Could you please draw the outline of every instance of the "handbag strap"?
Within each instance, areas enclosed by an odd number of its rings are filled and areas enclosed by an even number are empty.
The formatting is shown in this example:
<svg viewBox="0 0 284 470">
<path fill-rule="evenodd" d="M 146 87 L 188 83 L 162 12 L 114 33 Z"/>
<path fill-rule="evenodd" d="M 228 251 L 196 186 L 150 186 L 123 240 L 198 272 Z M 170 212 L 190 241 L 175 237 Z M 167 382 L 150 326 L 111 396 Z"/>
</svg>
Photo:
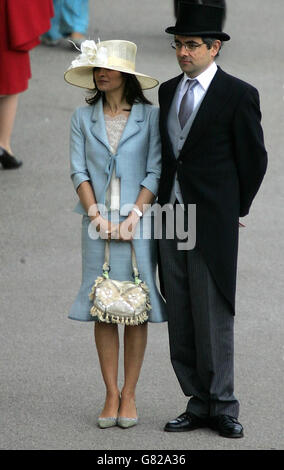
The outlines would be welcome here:
<svg viewBox="0 0 284 470">
<path fill-rule="evenodd" d="M 108 274 L 110 270 L 110 263 L 109 265 L 110 257 L 110 240 L 106 240 L 105 245 L 105 257 L 103 267 L 103 275 L 108 278 L 109 276 Z M 132 241 L 130 241 L 131 245 L 131 259 L 132 263 L 133 275 L 134 278 L 136 283 L 142 282 L 139 278 L 139 273 L 138 269 L 136 256 L 134 246 Z"/>
</svg>

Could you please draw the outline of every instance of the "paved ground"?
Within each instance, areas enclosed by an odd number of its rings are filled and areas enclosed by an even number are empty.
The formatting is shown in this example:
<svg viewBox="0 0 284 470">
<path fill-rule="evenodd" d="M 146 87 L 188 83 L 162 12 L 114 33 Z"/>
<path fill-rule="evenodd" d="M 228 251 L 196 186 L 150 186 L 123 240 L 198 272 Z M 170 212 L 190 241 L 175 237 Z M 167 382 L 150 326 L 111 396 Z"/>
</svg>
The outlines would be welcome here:
<svg viewBox="0 0 284 470">
<path fill-rule="evenodd" d="M 23 168 L 14 172 L 0 172 L 1 345 L 1 403 L 0 449 L 219 449 L 283 449 L 283 244 L 283 93 L 283 57 L 280 34 L 284 12 L 283 0 L 237 0 L 228 0 L 228 17 L 225 29 L 233 38 L 223 49 L 219 62 L 224 69 L 254 84 L 260 91 L 265 135 L 270 164 L 265 181 L 241 232 L 238 280 L 235 344 L 235 391 L 241 403 L 240 419 L 245 427 L 245 438 L 237 441 L 224 439 L 207 429 L 176 435 L 163 433 L 163 423 L 183 411 L 186 403 L 170 365 L 166 323 L 150 326 L 148 347 L 137 393 L 137 402 L 141 425 L 124 432 L 118 428 L 102 431 L 96 427 L 96 419 L 103 404 L 104 390 L 93 340 L 92 325 L 67 320 L 67 313 L 80 284 L 80 217 L 72 212 L 76 199 L 68 172 L 68 141 L 70 117 L 74 108 L 84 102 L 85 92 L 64 83 L 62 74 L 75 54 L 69 47 L 47 48 L 39 45 L 31 54 L 33 74 L 29 89 L 21 97 L 13 140 L 14 153 L 24 160 Z M 134 40 L 138 45 L 137 70 L 151 74 L 162 81 L 179 73 L 174 56 L 169 47 L 170 37 L 164 33 L 164 28 L 174 23 L 171 0 L 117 1 L 97 0 L 91 3 L 90 38 Z M 157 89 L 147 95 L 156 103 Z"/>
</svg>

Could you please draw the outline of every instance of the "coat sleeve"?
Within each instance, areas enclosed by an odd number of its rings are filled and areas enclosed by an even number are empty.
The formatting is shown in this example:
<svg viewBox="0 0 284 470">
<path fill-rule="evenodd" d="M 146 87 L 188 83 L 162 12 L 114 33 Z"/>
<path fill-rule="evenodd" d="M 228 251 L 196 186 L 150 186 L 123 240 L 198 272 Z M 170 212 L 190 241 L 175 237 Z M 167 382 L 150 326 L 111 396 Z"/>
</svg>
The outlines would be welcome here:
<svg viewBox="0 0 284 470">
<path fill-rule="evenodd" d="M 148 189 L 156 196 L 158 192 L 159 181 L 161 172 L 161 149 L 159 127 L 159 108 L 152 108 L 149 120 L 149 124 L 150 128 L 149 139 L 148 155 L 146 167 L 146 176 L 140 184 Z"/>
<path fill-rule="evenodd" d="M 234 135 L 235 157 L 238 172 L 240 187 L 240 216 L 242 217 L 248 214 L 251 204 L 258 191 L 266 171 L 267 165 L 267 154 L 264 143 L 263 131 L 261 125 L 261 114 L 259 100 L 259 94 L 255 88 L 250 87 L 242 97 L 235 114 L 233 127 Z"/>
<path fill-rule="evenodd" d="M 40 43 L 39 36 L 48 31 L 51 26 L 50 18 L 54 16 L 53 0 L 10 0 L 6 2 L 7 11 L 6 14 L 6 18 L 9 34 L 9 48 L 13 50 L 24 51 L 29 51 Z"/>
<path fill-rule="evenodd" d="M 70 143 L 70 174 L 75 190 L 77 190 L 78 186 L 84 181 L 90 180 L 90 176 L 87 167 L 85 153 L 85 139 L 82 130 L 80 126 L 80 109 L 77 109 L 74 113 L 71 120 Z"/>
</svg>

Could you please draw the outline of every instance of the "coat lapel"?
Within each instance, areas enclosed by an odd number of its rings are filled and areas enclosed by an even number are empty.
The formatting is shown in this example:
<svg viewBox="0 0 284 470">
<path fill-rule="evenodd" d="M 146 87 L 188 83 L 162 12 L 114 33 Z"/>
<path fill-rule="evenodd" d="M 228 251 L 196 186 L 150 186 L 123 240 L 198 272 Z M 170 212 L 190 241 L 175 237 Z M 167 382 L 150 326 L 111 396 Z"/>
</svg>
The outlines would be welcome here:
<svg viewBox="0 0 284 470">
<path fill-rule="evenodd" d="M 168 116 L 173 99 L 178 85 L 181 79 L 183 78 L 184 74 L 180 74 L 180 75 L 176 77 L 169 81 L 163 91 L 163 95 L 160 95 L 160 124 L 162 139 L 166 145 L 165 144 L 166 148 L 171 149 L 171 153 L 173 158 L 175 159 L 173 150 L 172 149 L 172 145 L 168 131 Z"/>
<path fill-rule="evenodd" d="M 160 103 L 162 115 L 162 120 L 167 130 L 167 119 L 170 108 L 176 91 L 178 85 L 181 79 L 183 78 L 184 74 L 182 74 L 178 76 L 169 81 L 165 90 L 166 92 L 163 97 L 163 99 L 161 103 Z"/>
<path fill-rule="evenodd" d="M 127 122 L 122 135 L 119 143 L 118 148 L 125 143 L 128 139 L 132 137 L 139 132 L 141 128 L 140 123 L 144 121 L 144 107 L 142 103 L 138 103 L 133 105 Z"/>
<path fill-rule="evenodd" d="M 99 100 L 94 107 L 92 116 L 92 120 L 94 124 L 91 129 L 93 135 L 111 152 L 110 146 L 107 135 L 104 116 L 103 109 L 103 105 L 102 100 Z M 118 146 L 119 147 L 127 140 L 136 134 L 140 131 L 140 122 L 144 121 L 144 106 L 140 103 L 132 105 L 132 109 Z"/>
<path fill-rule="evenodd" d="M 95 124 L 91 127 L 91 131 L 98 141 L 99 140 L 110 152 L 110 146 L 107 135 L 104 116 L 102 99 L 101 99 L 95 104 L 92 115 L 92 120 Z"/>
<path fill-rule="evenodd" d="M 181 156 L 184 151 L 188 152 L 196 143 L 198 143 L 210 125 L 217 117 L 224 107 L 226 103 L 230 98 L 231 94 L 231 86 L 229 80 L 226 79 L 226 75 L 219 67 L 211 83 L 203 100 L 189 132 L 181 152 Z"/>
</svg>

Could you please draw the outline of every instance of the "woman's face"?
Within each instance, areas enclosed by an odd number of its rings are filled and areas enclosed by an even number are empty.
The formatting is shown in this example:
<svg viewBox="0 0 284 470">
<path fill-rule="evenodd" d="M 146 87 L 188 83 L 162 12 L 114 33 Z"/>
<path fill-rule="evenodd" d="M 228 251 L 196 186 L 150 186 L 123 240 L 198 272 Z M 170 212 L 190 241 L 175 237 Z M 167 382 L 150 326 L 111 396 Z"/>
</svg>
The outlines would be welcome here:
<svg viewBox="0 0 284 470">
<path fill-rule="evenodd" d="M 121 72 L 113 70 L 102 68 L 94 68 L 94 77 L 98 90 L 104 92 L 111 92 L 120 90 L 123 91 L 125 83 L 125 79 Z"/>
</svg>

